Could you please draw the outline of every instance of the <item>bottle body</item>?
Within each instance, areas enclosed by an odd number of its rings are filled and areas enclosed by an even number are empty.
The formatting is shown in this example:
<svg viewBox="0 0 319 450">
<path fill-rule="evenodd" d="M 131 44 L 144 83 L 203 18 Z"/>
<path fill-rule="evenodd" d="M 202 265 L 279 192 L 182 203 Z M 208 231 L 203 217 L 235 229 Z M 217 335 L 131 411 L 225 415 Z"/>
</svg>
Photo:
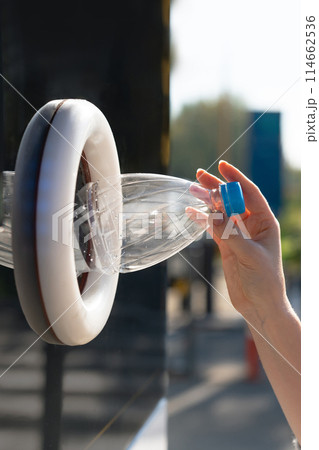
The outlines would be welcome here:
<svg viewBox="0 0 319 450">
<path fill-rule="evenodd" d="M 120 272 L 129 272 L 145 268 L 167 259 L 174 254 L 180 251 L 202 235 L 204 229 L 185 215 L 185 206 L 192 206 L 204 212 L 209 212 L 205 202 L 192 195 L 189 190 L 192 183 L 188 181 L 162 175 L 152 176 L 152 174 L 139 174 L 138 179 L 135 174 L 123 176 L 122 188 L 123 198 L 122 245 Z"/>
<path fill-rule="evenodd" d="M 215 211 L 221 211 L 230 216 L 244 211 L 244 204 L 239 183 L 230 183 L 222 184 L 216 189 L 209 190 L 196 183 L 170 176 L 155 174 L 132 173 L 120 175 L 122 198 L 114 194 L 114 177 L 110 177 L 107 189 L 100 189 L 98 183 L 89 183 L 76 192 L 73 221 L 73 247 L 77 275 L 87 272 L 94 271 L 108 274 L 132 272 L 146 268 L 165 260 L 183 249 L 203 234 L 206 228 L 190 219 L 185 212 L 185 208 L 190 206 L 207 215 Z M 13 193 L 14 172 L 3 172 L 3 221 L 0 230 L 0 264 L 13 268 L 13 260 L 11 242 L 11 208 Z M 118 215 L 113 211 L 122 211 Z M 119 208 L 118 201 L 122 203 Z"/>
<path fill-rule="evenodd" d="M 112 212 L 112 187 L 101 192 L 96 185 L 87 186 L 87 198 L 95 190 L 96 202 L 94 202 L 93 211 L 87 211 L 89 216 L 93 215 L 97 218 L 103 213 L 105 219 L 96 221 L 97 225 L 92 234 L 91 256 L 84 255 L 89 263 L 88 270 L 101 270 L 106 273 L 113 273 L 117 271 L 123 273 L 132 272 L 146 268 L 165 260 L 187 246 L 202 235 L 204 229 L 185 214 L 185 208 L 190 205 L 208 214 L 209 209 L 206 203 L 191 193 L 190 188 L 193 183 L 189 181 L 158 174 L 123 174 L 121 178 L 121 182 L 123 201 L 122 213 L 117 217 L 112 217 L 113 228 L 119 228 L 111 235 L 110 227 Z M 118 262 L 110 253 L 110 243 L 116 233 L 121 242 L 121 254 Z"/>
<path fill-rule="evenodd" d="M 112 187 L 101 192 L 96 184 L 88 187 L 88 198 L 92 196 L 93 191 L 96 199 L 93 203 L 93 210 L 90 214 L 97 218 L 92 240 L 92 255 L 85 259 L 90 262 L 89 270 L 100 270 L 106 273 L 120 272 L 125 273 L 144 269 L 167 259 L 190 244 L 204 233 L 205 227 L 190 219 L 185 212 L 186 207 L 190 206 L 205 214 L 220 210 L 230 216 L 244 211 L 243 199 L 239 183 L 231 183 L 221 184 L 218 188 L 210 190 L 190 181 L 170 176 L 155 174 L 122 174 L 121 179 L 122 199 L 123 205 L 122 212 L 119 217 L 112 216 Z M 112 254 L 112 247 L 117 248 L 111 242 L 116 237 L 121 240 L 121 252 L 120 256 Z"/>
</svg>

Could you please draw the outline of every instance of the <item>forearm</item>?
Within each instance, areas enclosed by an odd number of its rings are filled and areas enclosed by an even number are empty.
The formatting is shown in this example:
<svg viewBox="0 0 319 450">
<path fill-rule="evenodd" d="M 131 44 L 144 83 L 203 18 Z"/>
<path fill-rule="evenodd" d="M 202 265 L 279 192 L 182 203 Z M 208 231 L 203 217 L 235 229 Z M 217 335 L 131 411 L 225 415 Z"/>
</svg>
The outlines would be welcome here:
<svg viewBox="0 0 319 450">
<path fill-rule="evenodd" d="M 267 315 L 261 320 L 260 315 L 252 314 L 249 321 L 249 327 L 253 337 L 263 366 L 279 402 L 296 438 L 300 443 L 301 413 L 301 399 L 300 401 L 301 387 L 300 364 L 301 330 L 300 321 L 291 308 Z"/>
</svg>

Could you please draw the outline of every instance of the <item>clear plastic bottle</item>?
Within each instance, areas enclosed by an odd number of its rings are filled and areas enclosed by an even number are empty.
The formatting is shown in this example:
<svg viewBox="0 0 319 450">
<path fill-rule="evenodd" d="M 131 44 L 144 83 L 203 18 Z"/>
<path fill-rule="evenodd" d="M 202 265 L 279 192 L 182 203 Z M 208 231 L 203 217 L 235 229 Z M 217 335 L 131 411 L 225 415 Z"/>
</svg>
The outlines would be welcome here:
<svg viewBox="0 0 319 450">
<path fill-rule="evenodd" d="M 222 184 L 216 189 L 209 190 L 196 183 L 174 177 L 156 174 L 121 174 L 121 181 L 123 201 L 123 213 L 118 217 L 112 216 L 112 203 L 114 196 L 112 192 L 112 187 L 103 192 L 99 192 L 97 183 L 85 186 L 86 198 L 95 198 L 89 207 L 94 209 L 85 213 L 96 218 L 90 254 L 82 250 L 83 259 L 89 262 L 87 270 L 96 270 L 108 273 L 120 272 L 125 273 L 144 269 L 165 260 L 180 251 L 202 235 L 205 230 L 202 226 L 190 219 L 185 212 L 186 207 L 191 206 L 207 214 L 216 211 L 223 211 L 229 216 L 245 212 L 245 206 L 240 184 L 236 182 Z M 112 248 L 116 248 L 112 243 L 116 235 L 121 241 L 121 251 L 120 258 L 116 252 L 112 253 Z M 86 199 L 86 203 L 85 208 L 89 203 Z"/>
<path fill-rule="evenodd" d="M 202 226 L 190 219 L 185 212 L 185 208 L 189 206 L 207 214 L 216 211 L 223 211 L 229 216 L 245 212 L 245 206 L 240 184 L 236 182 L 222 184 L 216 189 L 209 190 L 196 183 L 175 177 L 156 174 L 133 173 L 121 175 L 122 207 L 118 207 L 119 196 L 114 194 L 114 183 L 110 181 L 110 187 L 101 192 L 98 183 L 90 183 L 81 188 L 75 195 L 75 202 L 73 226 L 74 238 L 73 243 L 77 274 L 92 271 L 96 271 L 111 274 L 119 272 L 126 273 L 144 269 L 167 259 L 181 250 L 200 237 L 205 230 Z M 5 172 L 3 176 L 3 200 L 4 210 L 3 223 L 0 229 L 0 264 L 13 267 L 11 240 L 11 207 L 13 188 L 14 172 Z M 123 211 L 116 215 L 114 211 Z"/>
</svg>

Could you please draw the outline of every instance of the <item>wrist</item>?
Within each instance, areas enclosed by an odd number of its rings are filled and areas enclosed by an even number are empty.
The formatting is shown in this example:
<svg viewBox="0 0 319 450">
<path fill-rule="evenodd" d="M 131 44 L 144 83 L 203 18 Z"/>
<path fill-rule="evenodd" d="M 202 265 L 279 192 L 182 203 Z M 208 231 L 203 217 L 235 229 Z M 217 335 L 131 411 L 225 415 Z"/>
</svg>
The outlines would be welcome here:
<svg viewBox="0 0 319 450">
<path fill-rule="evenodd" d="M 260 305 L 249 308 L 242 312 L 242 315 L 246 321 L 252 328 L 256 328 L 260 332 L 262 332 L 268 335 L 273 333 L 273 329 L 275 328 L 287 320 L 292 316 L 296 316 L 288 299 L 285 294 L 278 298 L 267 301 Z"/>
<path fill-rule="evenodd" d="M 299 374 L 301 370 L 300 365 L 300 350 L 301 328 L 300 320 L 292 308 L 287 298 L 285 303 L 278 308 L 261 313 L 256 311 L 252 314 L 246 317 L 247 324 L 254 338 L 256 345 L 261 346 L 268 344 L 294 368 Z"/>
</svg>

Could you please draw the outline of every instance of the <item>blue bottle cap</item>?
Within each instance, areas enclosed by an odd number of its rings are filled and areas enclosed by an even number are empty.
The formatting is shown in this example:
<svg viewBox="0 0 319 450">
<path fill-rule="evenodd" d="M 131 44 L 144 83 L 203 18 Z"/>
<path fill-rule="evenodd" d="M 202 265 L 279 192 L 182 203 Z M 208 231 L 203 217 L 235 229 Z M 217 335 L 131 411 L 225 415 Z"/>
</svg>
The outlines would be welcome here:
<svg viewBox="0 0 319 450">
<path fill-rule="evenodd" d="M 245 204 L 241 186 L 239 182 L 231 182 L 220 185 L 220 191 L 221 195 L 224 205 L 226 213 L 228 217 L 235 215 L 244 213 L 245 209 Z"/>
</svg>

